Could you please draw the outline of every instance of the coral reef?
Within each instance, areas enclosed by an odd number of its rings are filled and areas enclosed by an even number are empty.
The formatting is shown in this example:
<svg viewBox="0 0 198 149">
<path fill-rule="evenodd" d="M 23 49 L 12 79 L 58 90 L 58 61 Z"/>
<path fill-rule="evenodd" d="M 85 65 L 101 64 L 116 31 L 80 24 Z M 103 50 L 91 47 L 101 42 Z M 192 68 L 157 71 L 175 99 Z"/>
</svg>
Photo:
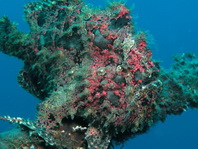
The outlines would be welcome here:
<svg viewBox="0 0 198 149">
<path fill-rule="evenodd" d="M 160 68 L 159 63 L 152 60 L 152 53 L 147 44 L 147 35 L 143 32 L 135 32 L 130 11 L 123 3 L 117 2 L 109 4 L 109 7 L 103 10 L 90 8 L 80 0 L 40 0 L 42 1 L 28 3 L 25 7 L 25 17 L 30 27 L 30 33 L 23 33 L 17 30 L 17 26 L 10 21 L 7 17 L 2 17 L 0 21 L 0 51 L 23 60 L 24 66 L 18 77 L 19 84 L 26 90 L 38 98 L 42 101 L 38 106 L 37 118 L 31 121 L 18 117 L 2 116 L 0 119 L 8 121 L 19 125 L 18 129 L 0 135 L 0 146 L 4 148 L 59 149 L 105 149 L 109 148 L 113 142 L 121 143 L 138 134 L 146 132 L 153 124 L 160 120 L 163 122 L 168 114 L 179 114 L 189 108 L 198 107 L 198 84 L 197 80 L 198 68 L 198 63 L 197 56 L 192 54 L 185 54 L 180 57 L 174 57 L 176 62 L 172 70 L 166 71 Z"/>
</svg>

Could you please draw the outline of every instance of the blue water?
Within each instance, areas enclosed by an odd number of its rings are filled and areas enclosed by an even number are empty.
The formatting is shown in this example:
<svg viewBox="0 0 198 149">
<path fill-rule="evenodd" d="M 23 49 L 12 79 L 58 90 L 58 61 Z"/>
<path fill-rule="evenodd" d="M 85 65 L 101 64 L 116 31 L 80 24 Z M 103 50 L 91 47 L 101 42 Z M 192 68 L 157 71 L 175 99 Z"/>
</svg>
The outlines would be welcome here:
<svg viewBox="0 0 198 149">
<path fill-rule="evenodd" d="M 130 7 L 136 6 L 132 12 L 134 21 L 136 22 L 136 29 L 139 30 L 139 29 L 147 31 L 151 34 L 151 39 L 154 59 L 161 61 L 161 65 L 166 68 L 169 68 L 173 62 L 171 57 L 176 54 L 181 54 L 184 52 L 193 52 L 198 54 L 198 0 L 149 0 L 142 1 L 138 0 L 129 0 L 125 3 Z M 124 149 L 198 149 L 198 109 L 193 109 L 186 112 L 179 116 L 169 116 L 164 124 L 160 122 L 153 126 L 148 133 L 138 136 L 135 138 L 126 142 Z M 17 75 L 21 67 L 23 66 L 21 61 L 15 58 L 0 53 L 0 115 L 22 116 L 21 117 L 33 119 L 36 112 L 36 105 L 39 101 L 20 87 L 17 82 Z M 13 21 L 19 23 L 19 29 L 26 32 L 29 30 L 27 23 L 23 19 L 23 5 L 31 0 L 1 0 L 0 5 L 0 16 L 7 15 Z M 6 122 L 0 122 L 0 132 L 11 129 L 13 127 Z M 106 0 L 86 0 L 94 5 L 104 7 Z"/>
</svg>

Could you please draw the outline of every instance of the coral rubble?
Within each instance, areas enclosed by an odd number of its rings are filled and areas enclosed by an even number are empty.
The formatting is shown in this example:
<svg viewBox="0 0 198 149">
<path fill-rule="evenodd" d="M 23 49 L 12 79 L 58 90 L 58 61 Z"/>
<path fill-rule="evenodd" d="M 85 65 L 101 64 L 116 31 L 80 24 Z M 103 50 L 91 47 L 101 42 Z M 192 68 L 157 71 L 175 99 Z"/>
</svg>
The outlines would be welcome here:
<svg viewBox="0 0 198 149">
<path fill-rule="evenodd" d="M 108 8 L 103 10 L 90 8 L 80 0 L 40 0 L 42 1 L 28 3 L 25 7 L 25 17 L 30 27 L 30 33 L 23 33 L 17 30 L 16 25 L 11 22 L 7 17 L 2 17 L 0 21 L 0 51 L 23 60 L 24 66 L 18 77 L 18 81 L 23 88 L 38 98 L 42 101 L 38 106 L 37 118 L 33 121 L 7 116 L 0 117 L 0 119 L 15 123 L 21 126 L 17 129 L 0 135 L 0 146 L 11 149 L 17 148 L 60 149 L 108 149 L 113 142 L 121 143 L 129 138 L 141 133 L 145 132 L 155 123 L 160 120 L 163 122 L 168 114 L 179 114 L 191 107 L 198 107 L 198 83 L 196 78 L 198 71 L 198 66 L 197 56 L 190 54 L 175 57 L 176 62 L 172 70 L 168 72 L 160 68 L 159 64 L 151 59 L 152 53 L 147 44 L 147 35 L 143 32 L 135 32 L 134 29 L 133 19 L 128 8 L 124 4 L 117 2 L 111 3 Z"/>
</svg>

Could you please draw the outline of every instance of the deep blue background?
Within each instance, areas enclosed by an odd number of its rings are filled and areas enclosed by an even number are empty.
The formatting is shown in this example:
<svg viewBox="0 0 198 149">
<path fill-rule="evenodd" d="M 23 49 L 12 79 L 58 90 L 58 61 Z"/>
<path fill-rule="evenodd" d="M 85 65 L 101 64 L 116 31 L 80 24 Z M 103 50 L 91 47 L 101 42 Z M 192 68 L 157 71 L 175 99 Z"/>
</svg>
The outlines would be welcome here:
<svg viewBox="0 0 198 149">
<path fill-rule="evenodd" d="M 184 52 L 193 52 L 198 54 L 198 0 L 129 0 L 125 3 L 130 7 L 136 6 L 132 12 L 133 16 L 133 21 L 135 21 L 137 30 L 141 29 L 147 31 L 152 35 L 151 40 L 154 59 L 160 60 L 163 67 L 169 68 L 172 62 L 173 62 L 171 57 L 176 54 L 181 54 Z M 125 145 L 125 149 L 180 149 L 198 149 L 198 109 L 193 109 L 186 112 L 179 116 L 168 116 L 167 120 L 164 124 L 160 122 L 153 126 L 148 133 L 138 136 L 134 139 L 128 141 Z M 39 101 L 20 87 L 16 80 L 18 72 L 23 65 L 21 61 L 15 58 L 0 53 L 0 115 L 20 116 L 21 117 L 33 119 L 36 112 L 36 105 Z M 31 0 L 0 0 L 0 16 L 6 15 L 13 21 L 19 23 L 19 29 L 28 32 L 28 26 L 23 17 L 23 5 Z M 96 6 L 104 7 L 106 0 L 86 0 Z M 0 132 L 11 129 L 13 127 L 6 122 L 0 122 Z"/>
</svg>

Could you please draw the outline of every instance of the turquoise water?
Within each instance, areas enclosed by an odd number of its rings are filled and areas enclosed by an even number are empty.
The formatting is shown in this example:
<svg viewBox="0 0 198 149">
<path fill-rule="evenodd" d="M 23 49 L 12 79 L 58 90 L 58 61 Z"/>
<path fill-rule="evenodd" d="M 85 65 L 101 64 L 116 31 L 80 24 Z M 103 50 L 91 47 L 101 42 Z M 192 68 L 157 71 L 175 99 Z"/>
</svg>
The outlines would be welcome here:
<svg viewBox="0 0 198 149">
<path fill-rule="evenodd" d="M 130 7 L 136 6 L 132 12 L 134 20 L 136 23 L 136 29 L 139 30 L 139 29 L 147 31 L 151 34 L 151 39 L 154 59 L 161 60 L 162 67 L 169 68 L 172 62 L 171 57 L 176 54 L 181 54 L 184 52 L 193 52 L 198 54 L 198 28 L 197 30 L 198 22 L 198 0 L 182 0 L 178 1 L 164 0 L 160 1 L 156 0 L 151 1 L 129 0 L 125 3 Z M 197 141 L 198 135 L 198 119 L 197 121 L 198 109 L 189 110 L 180 116 L 169 116 L 165 123 L 159 123 L 152 127 L 148 133 L 143 135 L 138 136 L 134 139 L 127 142 L 124 148 L 129 149 L 168 149 L 197 149 L 198 145 Z M 0 102 L 1 100 L 0 109 L 0 115 L 20 116 L 26 118 L 34 118 L 36 110 L 36 105 L 39 101 L 20 87 L 16 80 L 17 74 L 22 66 L 22 62 L 15 58 L 0 54 Z M 23 5 L 29 0 L 23 0 L 19 1 L 13 0 L 5 1 L 1 0 L 0 7 L 0 16 L 7 15 L 13 21 L 19 23 L 19 29 L 26 32 L 29 30 L 27 24 L 23 19 Z M 99 1 L 95 0 L 86 0 L 96 6 L 104 7 L 107 1 L 103 0 Z M 0 132 L 10 129 L 12 127 L 6 122 L 0 122 Z"/>
</svg>

